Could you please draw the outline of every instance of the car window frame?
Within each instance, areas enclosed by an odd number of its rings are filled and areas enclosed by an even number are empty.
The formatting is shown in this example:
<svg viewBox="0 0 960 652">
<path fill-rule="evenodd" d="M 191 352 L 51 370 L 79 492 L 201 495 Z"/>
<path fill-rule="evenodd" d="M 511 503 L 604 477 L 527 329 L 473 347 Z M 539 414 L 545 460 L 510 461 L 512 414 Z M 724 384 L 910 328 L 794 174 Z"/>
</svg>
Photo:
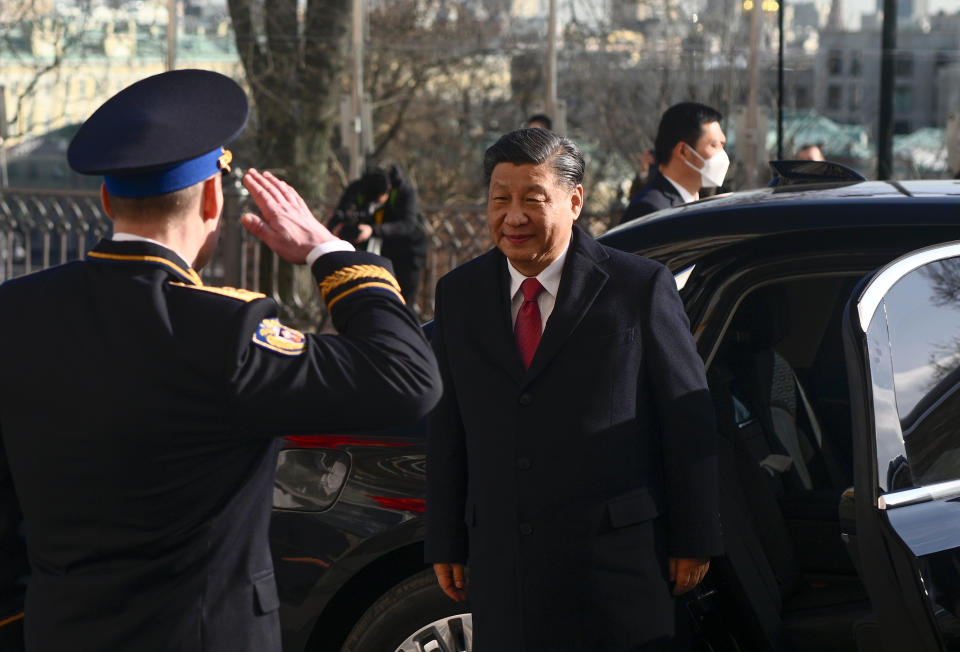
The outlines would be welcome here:
<svg viewBox="0 0 960 652">
<path fill-rule="evenodd" d="M 869 254 L 851 257 L 847 252 L 828 255 L 807 252 L 793 257 L 760 258 L 710 287 L 697 287 L 697 300 L 690 300 L 687 288 L 692 287 L 689 281 L 681 296 L 684 300 L 686 311 L 691 320 L 691 329 L 705 366 L 708 371 L 732 322 L 734 315 L 748 295 L 764 287 L 790 281 L 819 278 L 833 278 L 844 276 L 861 278 L 871 273 L 882 254 Z"/>
<path fill-rule="evenodd" d="M 953 258 L 960 259 L 960 240 L 952 243 L 942 243 L 911 252 L 889 263 L 877 271 L 858 294 L 854 303 L 860 332 L 866 337 L 875 318 L 886 297 L 898 282 L 914 272 L 933 263 Z M 918 503 L 960 497 L 960 478 L 945 481 L 919 485 L 915 487 L 881 493 L 877 482 L 877 495 L 871 496 L 871 502 L 875 502 L 878 509 L 885 510 Z M 874 474 L 880 474 L 875 453 L 874 458 L 875 465 Z M 877 444 L 874 424 L 873 442 L 874 450 Z"/>
<path fill-rule="evenodd" d="M 900 256 L 866 278 L 854 291 L 844 311 L 843 340 L 850 392 L 854 464 L 856 539 L 860 576 L 869 595 L 880 636 L 895 649 L 913 649 L 931 652 L 945 650 L 937 613 L 943 610 L 936 602 L 923 570 L 924 558 L 934 553 L 960 549 L 960 531 L 930 546 L 941 528 L 935 526 L 960 520 L 960 513 L 955 502 L 930 492 L 921 500 L 906 501 L 894 508 L 881 502 L 876 435 L 877 419 L 868 335 L 873 317 L 886 294 L 900 279 L 932 262 L 960 256 L 960 241 L 922 247 Z M 875 287 L 885 289 L 878 302 Z M 864 314 L 869 317 L 864 327 Z"/>
</svg>

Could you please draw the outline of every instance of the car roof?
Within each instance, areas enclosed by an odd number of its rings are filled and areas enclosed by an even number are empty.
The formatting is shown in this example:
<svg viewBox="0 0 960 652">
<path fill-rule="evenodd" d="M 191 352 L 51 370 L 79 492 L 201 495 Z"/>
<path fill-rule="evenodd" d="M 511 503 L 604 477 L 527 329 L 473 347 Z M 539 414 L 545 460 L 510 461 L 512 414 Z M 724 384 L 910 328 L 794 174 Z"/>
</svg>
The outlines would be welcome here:
<svg viewBox="0 0 960 652">
<path fill-rule="evenodd" d="M 718 249 L 758 237 L 824 231 L 933 226 L 960 226 L 960 180 L 924 180 L 920 181 L 868 181 L 853 183 L 811 184 L 766 188 L 717 196 L 650 214 L 611 229 L 597 239 L 604 244 L 626 251 L 643 254 L 659 259 L 670 258 L 677 262 L 677 253 L 683 251 L 682 262 L 689 262 Z M 953 239 L 960 239 L 959 230 Z"/>
</svg>

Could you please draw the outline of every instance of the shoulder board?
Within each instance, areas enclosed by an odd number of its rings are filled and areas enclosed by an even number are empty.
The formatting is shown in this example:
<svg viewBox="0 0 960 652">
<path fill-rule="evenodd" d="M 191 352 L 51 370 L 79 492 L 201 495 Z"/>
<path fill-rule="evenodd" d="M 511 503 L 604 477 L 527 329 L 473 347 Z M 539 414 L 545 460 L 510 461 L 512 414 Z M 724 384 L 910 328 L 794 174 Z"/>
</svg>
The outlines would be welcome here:
<svg viewBox="0 0 960 652">
<path fill-rule="evenodd" d="M 235 299 L 246 302 L 250 302 L 262 298 L 266 298 L 265 294 L 248 290 L 230 287 L 200 286 L 185 283 L 175 282 L 170 282 L 170 285 L 226 296 Z"/>
</svg>

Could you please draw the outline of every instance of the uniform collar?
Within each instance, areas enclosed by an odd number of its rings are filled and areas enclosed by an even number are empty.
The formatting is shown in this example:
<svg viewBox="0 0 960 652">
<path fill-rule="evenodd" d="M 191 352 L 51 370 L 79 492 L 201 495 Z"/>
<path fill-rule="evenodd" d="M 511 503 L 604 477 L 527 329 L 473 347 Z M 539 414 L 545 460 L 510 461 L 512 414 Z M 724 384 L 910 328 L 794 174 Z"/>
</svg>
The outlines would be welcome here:
<svg viewBox="0 0 960 652">
<path fill-rule="evenodd" d="M 131 264 L 150 265 L 162 268 L 179 281 L 192 285 L 199 286 L 203 285 L 198 273 L 185 261 L 177 253 L 154 241 L 143 239 L 117 241 L 113 240 L 103 239 L 86 255 L 87 260 L 94 262 L 104 262 L 122 264 Z"/>
<path fill-rule="evenodd" d="M 166 248 L 176 253 L 176 251 L 159 241 L 142 236 L 130 233 L 114 231 L 110 239 L 115 242 L 119 242 L 123 241 L 128 242 L 134 241 L 141 242 L 146 242 Z M 183 256 L 178 254 L 181 260 L 186 260 Z"/>
</svg>

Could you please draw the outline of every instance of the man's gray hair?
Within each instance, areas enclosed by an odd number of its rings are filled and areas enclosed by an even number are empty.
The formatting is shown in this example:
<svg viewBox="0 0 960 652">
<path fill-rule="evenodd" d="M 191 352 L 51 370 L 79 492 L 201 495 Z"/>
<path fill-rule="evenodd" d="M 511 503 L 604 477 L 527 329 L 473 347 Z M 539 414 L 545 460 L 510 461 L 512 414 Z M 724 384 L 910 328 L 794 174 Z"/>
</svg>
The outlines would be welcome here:
<svg viewBox="0 0 960 652">
<path fill-rule="evenodd" d="M 486 185 L 489 185 L 493 170 L 499 163 L 510 163 L 516 165 L 531 164 L 538 165 L 549 163 L 553 170 L 557 180 L 563 186 L 571 189 L 581 184 L 584 176 L 584 159 L 578 147 L 571 141 L 549 130 L 538 128 L 524 128 L 505 134 L 493 145 L 486 150 L 484 157 L 484 172 Z"/>
</svg>

